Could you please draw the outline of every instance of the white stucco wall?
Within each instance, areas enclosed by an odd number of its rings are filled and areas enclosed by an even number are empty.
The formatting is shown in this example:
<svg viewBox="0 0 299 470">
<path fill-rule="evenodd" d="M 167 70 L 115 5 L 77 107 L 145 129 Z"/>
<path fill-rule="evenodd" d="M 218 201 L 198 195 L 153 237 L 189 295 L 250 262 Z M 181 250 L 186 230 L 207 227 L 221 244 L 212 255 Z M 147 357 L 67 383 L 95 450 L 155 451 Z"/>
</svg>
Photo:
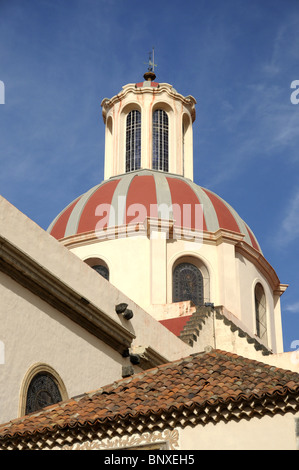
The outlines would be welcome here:
<svg viewBox="0 0 299 470">
<path fill-rule="evenodd" d="M 215 243 L 204 240 L 201 244 L 178 239 L 173 240 L 161 237 L 155 239 L 151 239 L 145 235 L 117 239 L 96 241 L 69 247 L 71 251 L 83 260 L 96 257 L 105 261 L 110 268 L 110 282 L 158 320 L 167 318 L 165 305 L 169 305 L 169 318 L 173 318 L 172 297 L 172 277 L 173 267 L 180 261 L 194 262 L 202 270 L 205 280 L 205 301 L 214 303 L 214 305 L 222 305 L 244 324 L 245 329 L 254 336 L 256 332 L 254 289 L 257 282 L 262 284 L 266 294 L 268 346 L 274 352 L 282 352 L 282 334 L 280 318 L 280 308 L 279 301 L 275 308 L 273 292 L 267 279 L 250 260 L 235 252 L 235 244 L 223 241 Z"/>
<path fill-rule="evenodd" d="M 0 313 L 1 339 L 4 345 L 5 353 L 4 363 L 0 365 L 0 423 L 18 416 L 21 396 L 21 387 L 26 374 L 33 365 L 39 363 L 44 363 L 50 366 L 59 374 L 63 381 L 69 397 L 93 390 L 122 377 L 122 365 L 129 363 L 121 355 L 76 324 L 49 305 L 5 275 L 0 272 L 0 296 L 1 300 Z"/>
<path fill-rule="evenodd" d="M 272 352 L 282 352 L 282 331 L 280 326 L 275 321 L 276 314 L 275 309 L 273 291 L 270 286 L 268 281 L 262 273 L 257 269 L 255 265 L 237 252 L 236 261 L 238 274 L 240 295 L 240 306 L 242 314 L 242 322 L 247 326 L 249 330 L 256 334 L 254 291 L 256 283 L 261 283 L 264 290 L 266 298 L 267 326 L 267 339 L 268 347 L 274 351 Z M 281 315 L 279 305 L 279 316 Z"/>
<path fill-rule="evenodd" d="M 243 419 L 237 422 L 231 421 L 225 423 L 220 422 L 216 424 L 209 423 L 204 426 L 196 426 L 194 429 L 189 426 L 180 431 L 180 449 L 187 450 L 296 450 L 297 446 L 295 428 L 295 416 L 299 417 L 299 414 L 295 415 L 288 413 L 284 415 L 264 416 L 261 418 L 252 418 L 248 420 Z"/>
</svg>

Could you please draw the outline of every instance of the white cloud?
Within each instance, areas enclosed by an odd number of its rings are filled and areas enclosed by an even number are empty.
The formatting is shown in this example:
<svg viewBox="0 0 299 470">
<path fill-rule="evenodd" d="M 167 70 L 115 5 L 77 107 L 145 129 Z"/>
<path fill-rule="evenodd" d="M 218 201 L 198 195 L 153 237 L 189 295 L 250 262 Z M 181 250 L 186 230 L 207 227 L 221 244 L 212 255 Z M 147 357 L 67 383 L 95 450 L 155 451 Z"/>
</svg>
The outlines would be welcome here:
<svg viewBox="0 0 299 470">
<path fill-rule="evenodd" d="M 263 65 L 263 71 L 271 77 L 274 77 L 282 71 L 296 58 L 299 45 L 299 38 L 297 33 L 299 26 L 299 16 L 298 12 L 291 11 L 278 26 L 272 48 L 272 52 L 268 61 Z"/>
<path fill-rule="evenodd" d="M 289 203 L 285 212 L 282 222 L 280 231 L 278 231 L 277 235 L 274 241 L 276 245 L 282 247 L 294 241 L 299 238 L 299 188 L 297 190 Z"/>
<path fill-rule="evenodd" d="M 299 38 L 297 33 L 299 25 L 299 14 L 294 15 L 288 14 L 283 20 L 273 35 L 273 43 L 266 56 L 262 54 L 257 61 L 258 66 L 254 67 L 248 79 L 241 83 L 236 82 L 232 85 L 233 93 L 228 89 L 215 90 L 218 105 L 217 109 L 218 115 L 214 117 L 215 124 L 225 130 L 230 146 L 230 159 L 231 165 L 219 165 L 213 177 L 214 186 L 237 177 L 241 173 L 246 173 L 247 165 L 256 160 L 258 166 L 271 158 L 271 164 L 279 164 L 283 151 L 284 165 L 289 163 L 297 165 L 299 161 L 298 147 L 299 143 L 299 105 L 293 105 L 290 100 L 291 94 L 294 90 L 290 87 L 293 80 L 299 79 L 298 69 L 294 58 L 298 52 Z"/>
<path fill-rule="evenodd" d="M 255 160 L 259 166 L 267 163 L 271 157 L 271 165 L 279 164 L 283 152 L 284 164 L 291 163 L 296 165 L 299 161 L 299 155 L 297 150 L 299 143 L 299 105 L 293 106 L 289 99 L 291 92 L 290 83 L 280 83 L 272 84 L 262 76 L 255 78 L 254 82 L 244 84 L 243 90 L 239 90 L 238 95 L 230 97 L 230 102 L 227 98 L 219 103 L 219 119 L 216 123 L 222 131 L 222 135 L 227 139 L 227 147 L 223 146 L 222 152 L 229 152 L 229 155 L 218 162 L 218 167 L 213 175 L 212 181 L 214 186 L 237 178 L 238 174 L 246 172 L 247 167 Z M 231 164 L 227 165 L 228 159 Z"/>
<path fill-rule="evenodd" d="M 296 302 L 292 304 L 286 305 L 284 308 L 284 310 L 294 313 L 298 313 L 299 315 L 299 301 L 297 302 Z"/>
</svg>

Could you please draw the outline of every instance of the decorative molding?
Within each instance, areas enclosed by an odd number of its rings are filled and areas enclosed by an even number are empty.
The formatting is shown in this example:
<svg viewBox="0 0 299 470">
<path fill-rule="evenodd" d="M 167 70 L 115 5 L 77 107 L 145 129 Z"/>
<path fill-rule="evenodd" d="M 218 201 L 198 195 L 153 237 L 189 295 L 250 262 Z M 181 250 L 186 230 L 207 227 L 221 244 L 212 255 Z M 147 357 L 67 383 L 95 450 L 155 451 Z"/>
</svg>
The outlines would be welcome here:
<svg viewBox="0 0 299 470">
<path fill-rule="evenodd" d="M 244 235 L 227 230 L 220 229 L 215 232 L 210 232 L 194 229 L 190 229 L 186 227 L 175 227 L 175 220 L 162 219 L 150 217 L 146 217 L 144 222 L 139 222 L 135 224 L 125 224 L 109 227 L 100 231 L 93 231 L 72 235 L 59 240 L 63 245 L 72 248 L 92 243 L 96 241 L 105 241 L 111 239 L 115 239 L 128 237 L 141 236 L 150 237 L 151 230 L 167 233 L 169 239 L 175 238 L 190 241 L 199 241 L 216 245 L 225 242 L 236 245 L 243 240 Z"/>
<path fill-rule="evenodd" d="M 32 379 L 39 373 L 49 373 L 56 381 L 63 401 L 67 400 L 69 397 L 65 386 L 63 381 L 60 376 L 50 365 L 43 363 L 36 363 L 30 367 L 26 374 L 24 378 L 21 386 L 19 408 L 19 415 L 20 417 L 25 415 L 26 404 L 28 388 Z"/>
<path fill-rule="evenodd" d="M 95 242 L 96 240 L 101 241 L 107 240 L 114 233 L 116 238 L 140 236 L 149 237 L 152 230 L 156 230 L 169 233 L 169 239 L 178 237 L 184 240 L 184 233 L 187 241 L 192 242 L 191 237 L 195 241 L 199 240 L 204 244 L 212 244 L 217 246 L 222 243 L 227 243 L 235 245 L 235 251 L 243 256 L 255 265 L 258 270 L 263 274 L 269 283 L 275 295 L 281 296 L 288 286 L 287 284 L 281 284 L 279 279 L 274 269 L 261 253 L 249 245 L 244 239 L 244 235 L 229 230 L 219 229 L 215 232 L 200 231 L 196 230 L 180 229 L 181 236 L 174 225 L 174 221 L 168 221 L 150 218 L 146 218 L 144 224 L 138 223 L 138 231 L 136 231 L 136 226 L 127 226 L 109 227 L 108 231 L 104 229 L 101 237 L 93 231 L 77 235 L 73 235 L 60 240 L 61 243 L 69 248 L 73 248 Z"/>
<path fill-rule="evenodd" d="M 288 286 L 287 284 L 281 284 L 279 279 L 274 269 L 270 264 L 259 251 L 256 250 L 245 242 L 241 240 L 236 246 L 236 251 L 254 264 L 257 268 L 265 277 L 269 283 L 271 287 L 274 292 L 274 294 L 281 295 L 284 293 Z"/>
<path fill-rule="evenodd" d="M 218 245 L 224 242 L 234 245 L 241 242 L 244 238 L 245 235 L 240 233 L 225 229 L 220 228 L 215 232 L 214 233 L 214 240 L 216 241 L 216 245 Z"/>
<path fill-rule="evenodd" d="M 159 83 L 159 87 L 140 87 L 136 88 L 134 83 L 123 86 L 121 91 L 110 99 L 104 98 L 101 103 L 102 111 L 102 117 L 105 124 L 108 111 L 118 102 L 124 101 L 126 97 L 131 91 L 134 95 L 139 94 L 149 93 L 157 95 L 161 94 L 166 92 L 168 96 L 172 99 L 181 101 L 185 106 L 189 107 L 190 115 L 191 113 L 192 122 L 194 122 L 196 115 L 195 108 L 196 100 L 193 96 L 189 95 L 185 97 L 174 89 L 173 86 L 167 83 Z"/>
<path fill-rule="evenodd" d="M 167 363 L 168 361 L 167 359 L 159 354 L 153 349 L 150 346 L 146 347 L 142 346 L 138 346 L 130 349 L 130 350 L 133 354 L 137 354 L 140 358 L 140 361 L 139 366 L 144 370 L 156 367 L 163 364 Z"/>
<path fill-rule="evenodd" d="M 110 450 L 131 449 L 135 448 L 137 449 L 152 448 L 156 450 L 161 449 L 177 450 L 179 447 L 179 432 L 176 428 L 172 430 L 156 431 L 152 433 L 148 432 L 139 435 L 135 434 L 130 436 L 117 437 L 110 439 L 97 440 L 97 439 L 71 445 L 66 445 L 62 447 L 62 450 Z"/>
</svg>

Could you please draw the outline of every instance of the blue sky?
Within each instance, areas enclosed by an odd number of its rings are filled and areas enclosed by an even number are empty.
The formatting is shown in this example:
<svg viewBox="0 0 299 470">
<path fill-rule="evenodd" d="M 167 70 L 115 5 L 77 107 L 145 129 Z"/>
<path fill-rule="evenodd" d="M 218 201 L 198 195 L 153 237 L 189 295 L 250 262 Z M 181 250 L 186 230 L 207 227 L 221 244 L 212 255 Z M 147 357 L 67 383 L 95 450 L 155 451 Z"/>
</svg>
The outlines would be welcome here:
<svg viewBox="0 0 299 470">
<path fill-rule="evenodd" d="M 132 0 L 0 0 L 0 80 L 5 84 L 5 104 L 0 106 L 0 193 L 26 215 L 46 229 L 52 220 L 68 203 L 103 179 L 104 129 L 100 104 L 104 97 L 110 98 L 119 92 L 124 84 L 142 81 L 149 50 L 155 47 L 157 81 L 171 83 L 181 94 L 194 96 L 197 101 L 197 116 L 194 126 L 194 182 L 214 191 L 231 204 L 255 232 L 266 258 L 276 271 L 282 283 L 288 283 L 289 287 L 281 299 L 285 350 L 292 350 L 292 342 L 299 340 L 299 106 L 291 103 L 291 82 L 299 79 L 299 4 L 297 0 L 161 0 L 157 3 Z"/>
</svg>

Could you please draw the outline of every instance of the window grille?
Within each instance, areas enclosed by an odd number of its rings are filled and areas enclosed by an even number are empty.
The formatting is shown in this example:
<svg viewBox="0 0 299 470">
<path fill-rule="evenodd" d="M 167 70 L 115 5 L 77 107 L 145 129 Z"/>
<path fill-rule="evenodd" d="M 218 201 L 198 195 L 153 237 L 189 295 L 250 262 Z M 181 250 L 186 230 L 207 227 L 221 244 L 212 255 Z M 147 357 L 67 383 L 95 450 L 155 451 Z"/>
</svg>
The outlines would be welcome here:
<svg viewBox="0 0 299 470">
<path fill-rule="evenodd" d="M 168 119 L 168 115 L 164 110 L 158 109 L 153 114 L 153 152 L 152 169 L 159 170 L 168 172 L 168 136 L 169 132 Z"/>
<path fill-rule="evenodd" d="M 174 269 L 173 276 L 173 302 L 186 301 L 190 300 L 196 305 L 203 305 L 204 300 L 203 277 L 201 271 L 194 265 L 190 263 L 181 263 Z"/>
<path fill-rule="evenodd" d="M 126 126 L 126 172 L 134 171 L 135 170 L 140 169 L 141 163 L 141 113 L 137 110 L 133 110 L 127 115 Z"/>
<path fill-rule="evenodd" d="M 96 271 L 103 277 L 107 280 L 109 280 L 109 271 L 107 267 L 102 265 L 94 265 L 96 266 L 92 266 L 92 270 L 93 269 Z"/>
<path fill-rule="evenodd" d="M 256 325 L 256 333 L 258 337 L 262 340 L 267 341 L 267 335 L 266 312 L 266 299 L 265 295 L 264 290 L 261 284 L 258 283 L 255 288 L 255 303 Z"/>
<path fill-rule="evenodd" d="M 44 373 L 39 373 L 35 375 L 30 383 L 27 394 L 26 405 L 26 409 L 25 414 L 28 414 L 32 412 L 37 411 L 45 407 L 62 401 L 62 398 L 58 387 L 55 380 L 50 374 Z"/>
</svg>

